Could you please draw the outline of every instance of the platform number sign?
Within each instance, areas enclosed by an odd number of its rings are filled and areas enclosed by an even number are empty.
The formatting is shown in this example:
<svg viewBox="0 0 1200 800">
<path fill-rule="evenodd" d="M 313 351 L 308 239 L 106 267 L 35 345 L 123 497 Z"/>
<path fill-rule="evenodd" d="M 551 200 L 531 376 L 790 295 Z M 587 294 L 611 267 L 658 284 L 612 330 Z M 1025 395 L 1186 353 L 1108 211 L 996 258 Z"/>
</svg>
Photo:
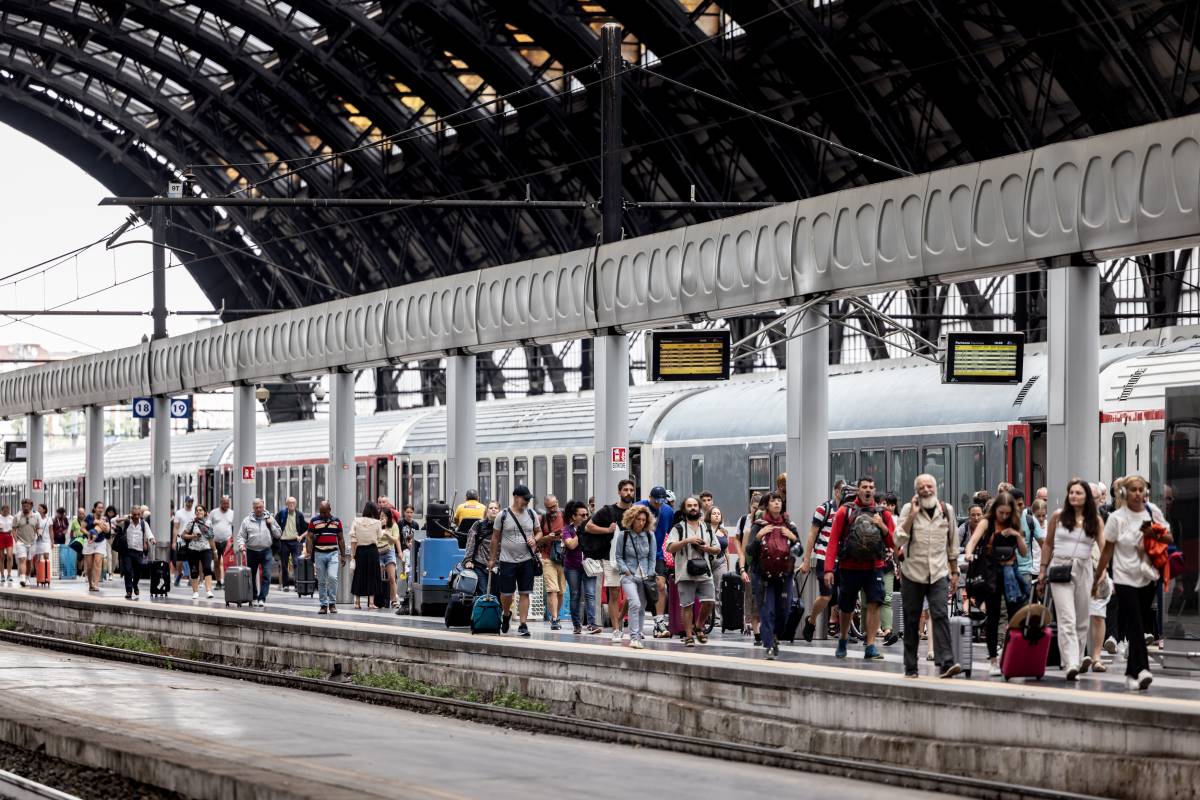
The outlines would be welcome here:
<svg viewBox="0 0 1200 800">
<path fill-rule="evenodd" d="M 255 481 L 255 466 L 242 466 L 241 471 L 241 477 L 242 481 L 251 483 Z"/>
<path fill-rule="evenodd" d="M 628 468 L 628 451 L 626 447 L 613 447 L 611 450 L 611 467 L 612 471 L 626 471 Z"/>
<path fill-rule="evenodd" d="M 170 401 L 170 416 L 174 419 L 187 419 L 191 417 L 192 411 L 192 400 L 187 396 L 182 398 L 172 398 Z"/>
<path fill-rule="evenodd" d="M 153 399 L 148 397 L 135 397 L 132 403 L 132 414 L 134 419 L 148 419 L 154 417 L 154 408 Z"/>
</svg>

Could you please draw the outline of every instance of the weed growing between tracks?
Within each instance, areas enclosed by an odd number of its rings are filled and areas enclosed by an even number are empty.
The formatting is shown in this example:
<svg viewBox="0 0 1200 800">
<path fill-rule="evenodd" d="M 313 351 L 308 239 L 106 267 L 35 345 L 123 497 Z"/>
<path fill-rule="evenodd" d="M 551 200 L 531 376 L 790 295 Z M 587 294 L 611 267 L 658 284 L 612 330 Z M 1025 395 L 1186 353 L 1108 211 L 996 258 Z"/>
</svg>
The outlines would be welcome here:
<svg viewBox="0 0 1200 800">
<path fill-rule="evenodd" d="M 499 692 L 488 698 L 475 689 L 461 689 L 445 685 L 429 684 L 396 672 L 386 672 L 370 674 L 355 674 L 351 680 L 355 685 L 424 695 L 443 698 L 449 698 L 476 703 L 488 703 L 495 706 L 512 709 L 545 713 L 549 711 L 548 705 L 515 692 Z"/>
<path fill-rule="evenodd" d="M 17 629 L 18 623 L 12 619 L 4 618 L 0 618 L 0 630 L 7 631 L 12 631 Z"/>
<path fill-rule="evenodd" d="M 100 628 L 87 636 L 84 641 L 90 644 L 153 654 L 161 654 L 164 650 L 159 644 L 151 640 L 131 634 L 118 631 L 113 631 L 106 628 Z"/>
<path fill-rule="evenodd" d="M 315 667 L 304 667 L 299 670 L 298 673 L 300 677 L 315 679 L 323 679 L 327 677 L 326 671 Z"/>
</svg>

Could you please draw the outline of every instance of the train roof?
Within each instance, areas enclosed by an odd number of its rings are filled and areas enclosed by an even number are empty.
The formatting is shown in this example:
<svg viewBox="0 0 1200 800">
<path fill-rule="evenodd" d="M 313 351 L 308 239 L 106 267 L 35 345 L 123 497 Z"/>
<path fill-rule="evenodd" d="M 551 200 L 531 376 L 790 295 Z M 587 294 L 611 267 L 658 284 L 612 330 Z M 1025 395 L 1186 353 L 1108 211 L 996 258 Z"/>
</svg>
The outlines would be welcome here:
<svg viewBox="0 0 1200 800">
<path fill-rule="evenodd" d="M 329 452 L 329 432 L 328 417 L 322 419 L 280 423 L 256 429 L 256 457 L 260 465 L 311 459 L 326 460 Z M 396 430 L 408 430 L 412 422 L 431 412 L 426 407 L 355 416 L 355 454 L 360 457 L 389 455 L 398 451 L 400 442 L 394 442 Z M 229 465 L 233 460 L 233 442 L 230 436 L 219 456 L 219 463 Z"/>
<path fill-rule="evenodd" d="M 1111 365 L 1105 372 L 1102 383 L 1101 410 L 1108 412 L 1158 410 L 1164 407 L 1166 391 L 1172 387 L 1200 384 L 1200 340 L 1185 340 L 1142 350 L 1133 356 Z"/>
</svg>

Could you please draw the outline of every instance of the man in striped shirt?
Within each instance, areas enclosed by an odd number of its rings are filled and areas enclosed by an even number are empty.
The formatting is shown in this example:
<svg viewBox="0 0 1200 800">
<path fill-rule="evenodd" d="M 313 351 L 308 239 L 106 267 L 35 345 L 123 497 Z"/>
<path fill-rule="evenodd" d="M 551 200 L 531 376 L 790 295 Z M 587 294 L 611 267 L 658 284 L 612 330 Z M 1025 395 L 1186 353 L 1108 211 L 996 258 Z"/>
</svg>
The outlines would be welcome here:
<svg viewBox="0 0 1200 800">
<path fill-rule="evenodd" d="M 318 614 L 337 614 L 336 603 L 340 557 L 345 550 L 345 545 L 342 521 L 332 515 L 331 503 L 327 500 L 321 500 L 318 514 L 308 521 L 306 547 L 306 557 L 313 559 L 314 569 L 318 585 L 318 592 L 320 607 Z"/>
<path fill-rule="evenodd" d="M 811 570 L 815 571 L 818 581 L 819 595 L 814 602 L 810 614 L 804 619 L 803 636 L 806 641 L 811 642 L 816 629 L 816 622 L 833 599 L 835 589 L 827 586 L 823 580 L 826 551 L 834 518 L 840 505 L 842 491 L 845 483 L 843 479 L 835 481 L 831 498 L 817 507 L 814 513 L 800 566 L 800 574 L 807 576 Z"/>
</svg>

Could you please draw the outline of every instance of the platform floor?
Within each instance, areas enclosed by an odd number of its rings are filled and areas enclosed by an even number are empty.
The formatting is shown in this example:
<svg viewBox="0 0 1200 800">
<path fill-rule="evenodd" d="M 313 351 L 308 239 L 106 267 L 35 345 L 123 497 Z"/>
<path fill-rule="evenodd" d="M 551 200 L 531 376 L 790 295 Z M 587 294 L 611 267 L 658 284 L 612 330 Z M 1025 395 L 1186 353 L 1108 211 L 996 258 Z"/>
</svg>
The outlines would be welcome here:
<svg viewBox="0 0 1200 800">
<path fill-rule="evenodd" d="M 36 708 L 41 717 L 72 722 L 96 736 L 119 736 L 131 752 L 153 752 L 156 748 L 178 747 L 250 769 L 266 781 L 275 772 L 306 781 L 313 797 L 346 796 L 436 798 L 440 800 L 528 800 L 532 797 L 606 798 L 636 796 L 673 796 L 691 786 L 712 797 L 864 798 L 877 795 L 882 787 L 866 782 L 568 738 L 545 736 L 321 696 L 314 693 L 52 653 L 0 643 L 0 715 Z M 888 798 L 908 800 L 951 796 L 887 787 Z"/>
<path fill-rule="evenodd" d="M 201 599 L 193 600 L 186 583 L 173 588 L 168 598 L 150 600 L 144 581 L 141 598 L 129 604 L 165 604 L 174 607 L 213 609 L 235 615 L 281 615 L 325 620 L 362 622 L 395 627 L 446 631 L 441 617 L 398 616 L 391 610 L 355 610 L 352 605 L 339 605 L 337 616 L 318 616 L 316 598 L 301 598 L 291 591 L 283 592 L 273 585 L 265 608 L 225 607 L 221 590 L 214 590 L 215 598 L 207 601 L 201 588 Z M 896 674 L 898 679 L 903 672 L 902 643 L 878 648 L 885 656 L 885 661 L 867 661 L 862 658 L 863 646 L 851 644 L 848 659 L 834 658 L 834 640 L 781 644 L 780 662 L 813 664 L 830 667 Z M 762 660 L 762 647 L 755 648 L 751 637 L 731 632 L 714 631 L 707 645 L 686 648 L 679 639 L 657 640 L 649 637 L 649 625 L 645 642 L 647 650 Z M 1128 694 L 1124 686 L 1124 659 L 1105 654 L 1106 673 L 1085 673 L 1073 684 L 1067 684 L 1062 669 L 1050 669 L 1043 680 L 1030 684 L 1088 692 L 1117 692 Z M 97 597 L 124 602 L 123 584 L 117 576 L 102 584 L 100 594 L 88 593 L 84 581 L 59 581 L 48 588 L 0 587 L 0 591 L 66 594 L 81 597 Z M 1147 696 L 1200 700 L 1200 676 L 1181 673 L 1168 674 L 1158 671 Z M 549 623 L 539 620 L 530 622 L 531 637 L 539 641 L 629 647 L 627 637 L 620 646 L 610 641 L 611 633 L 577 636 L 569 631 L 551 631 Z M 973 676 L 953 679 L 975 683 L 1004 683 L 1003 679 L 989 677 L 985 646 L 978 642 L 973 649 Z M 929 642 L 921 641 L 919 656 L 919 669 L 924 677 L 936 677 L 935 666 L 925 658 Z M 507 638 L 516 639 L 516 619 Z"/>
</svg>

